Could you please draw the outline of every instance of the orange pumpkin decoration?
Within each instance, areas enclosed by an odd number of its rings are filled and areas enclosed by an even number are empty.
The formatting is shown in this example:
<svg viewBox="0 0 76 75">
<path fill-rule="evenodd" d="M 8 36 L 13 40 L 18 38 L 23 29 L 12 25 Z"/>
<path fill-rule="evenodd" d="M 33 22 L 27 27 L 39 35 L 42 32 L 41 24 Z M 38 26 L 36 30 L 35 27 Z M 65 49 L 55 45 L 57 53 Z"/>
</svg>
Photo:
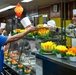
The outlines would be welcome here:
<svg viewBox="0 0 76 75">
<path fill-rule="evenodd" d="M 23 12 L 23 7 L 18 3 L 16 6 L 16 8 L 14 10 L 18 18 L 20 18 Z"/>
</svg>

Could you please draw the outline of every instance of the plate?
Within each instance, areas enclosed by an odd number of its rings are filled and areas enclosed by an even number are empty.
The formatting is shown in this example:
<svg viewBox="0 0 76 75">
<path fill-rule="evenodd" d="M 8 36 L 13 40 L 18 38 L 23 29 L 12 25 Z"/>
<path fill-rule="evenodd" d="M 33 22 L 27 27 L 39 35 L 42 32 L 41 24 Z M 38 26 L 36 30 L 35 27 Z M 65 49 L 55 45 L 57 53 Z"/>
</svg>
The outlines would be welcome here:
<svg viewBox="0 0 76 75">
<path fill-rule="evenodd" d="M 52 54 L 52 52 L 45 52 L 45 51 L 41 49 L 40 48 L 39 53 L 44 54 Z"/>
<path fill-rule="evenodd" d="M 43 54 L 48 55 L 49 54 L 53 54 L 51 53 L 47 53 L 43 52 L 45 53 L 40 53 Z"/>
</svg>

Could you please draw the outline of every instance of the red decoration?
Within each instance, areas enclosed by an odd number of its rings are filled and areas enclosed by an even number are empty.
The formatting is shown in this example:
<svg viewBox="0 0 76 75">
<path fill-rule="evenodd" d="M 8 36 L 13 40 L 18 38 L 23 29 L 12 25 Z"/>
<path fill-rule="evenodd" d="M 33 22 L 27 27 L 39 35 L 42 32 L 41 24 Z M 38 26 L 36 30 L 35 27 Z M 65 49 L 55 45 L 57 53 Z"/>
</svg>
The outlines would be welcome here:
<svg viewBox="0 0 76 75">
<path fill-rule="evenodd" d="M 23 12 L 23 7 L 18 3 L 15 8 L 14 10 L 18 18 L 20 18 Z"/>
</svg>

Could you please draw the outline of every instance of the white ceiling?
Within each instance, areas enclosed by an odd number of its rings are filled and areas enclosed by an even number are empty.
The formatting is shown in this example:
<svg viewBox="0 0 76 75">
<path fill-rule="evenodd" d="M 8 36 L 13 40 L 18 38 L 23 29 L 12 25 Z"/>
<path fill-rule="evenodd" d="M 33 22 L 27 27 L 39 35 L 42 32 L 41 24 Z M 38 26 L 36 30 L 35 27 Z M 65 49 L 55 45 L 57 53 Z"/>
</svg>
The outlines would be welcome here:
<svg viewBox="0 0 76 75">
<path fill-rule="evenodd" d="M 20 3 L 23 7 L 24 8 L 26 9 L 27 7 L 31 7 L 34 6 L 32 7 L 38 6 L 39 7 L 47 5 L 49 5 L 62 1 L 60 0 L 33 0 L 32 2 L 26 3 L 21 3 L 21 0 L 0 0 L 0 9 L 8 5 L 17 5 L 15 4 Z M 15 14 L 13 9 L 8 11 L 0 13 L 0 19 L 2 17 L 6 17 L 4 16 Z"/>
</svg>

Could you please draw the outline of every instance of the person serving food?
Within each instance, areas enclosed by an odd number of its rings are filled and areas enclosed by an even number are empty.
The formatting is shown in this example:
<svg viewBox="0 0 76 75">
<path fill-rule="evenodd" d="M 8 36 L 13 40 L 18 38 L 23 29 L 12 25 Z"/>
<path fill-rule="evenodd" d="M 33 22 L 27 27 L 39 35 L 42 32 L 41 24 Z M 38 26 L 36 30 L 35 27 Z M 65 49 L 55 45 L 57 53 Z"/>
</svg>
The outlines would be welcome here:
<svg viewBox="0 0 76 75">
<path fill-rule="evenodd" d="M 71 47 L 76 46 L 76 9 L 73 10 L 73 14 L 72 21 L 73 19 L 73 24 L 69 24 L 65 29 L 66 29 L 66 36 L 72 38 L 72 44 L 75 44 Z M 54 26 L 50 26 L 50 29 L 52 29 L 59 33 L 61 33 L 61 27 L 59 27 L 52 25 Z M 48 22 L 47 24 L 49 24 Z M 63 27 L 63 29 L 64 29 L 64 28 Z"/>
</svg>

